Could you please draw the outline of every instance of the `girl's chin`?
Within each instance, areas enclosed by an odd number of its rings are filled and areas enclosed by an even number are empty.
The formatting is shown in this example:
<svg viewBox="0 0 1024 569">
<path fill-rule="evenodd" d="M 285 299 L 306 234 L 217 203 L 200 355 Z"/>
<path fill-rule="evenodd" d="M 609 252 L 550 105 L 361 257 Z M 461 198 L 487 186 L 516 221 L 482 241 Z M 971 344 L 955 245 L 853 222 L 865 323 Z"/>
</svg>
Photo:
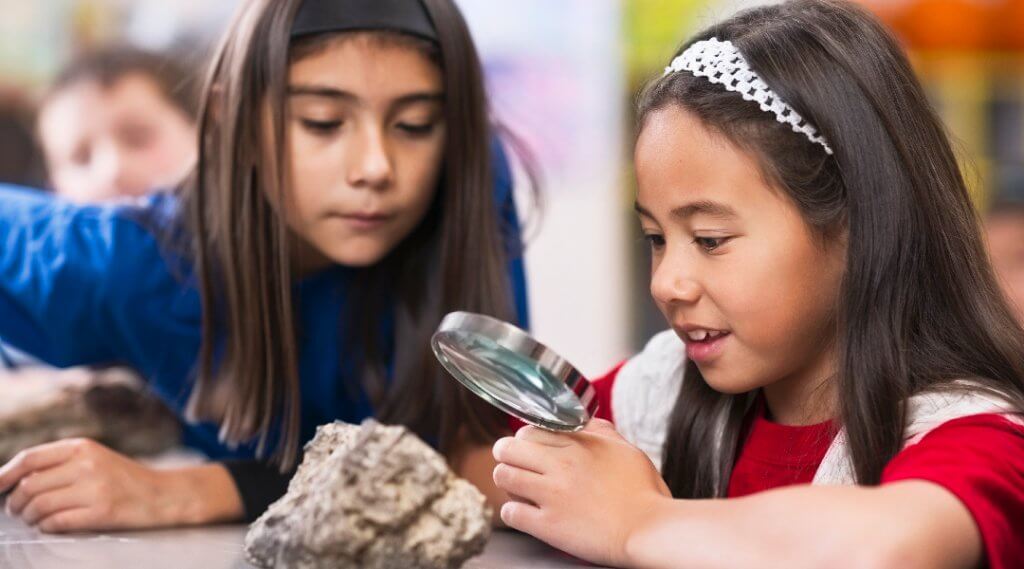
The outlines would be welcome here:
<svg viewBox="0 0 1024 569">
<path fill-rule="evenodd" d="M 722 376 L 727 376 L 729 372 L 723 372 L 723 370 L 716 370 L 710 374 L 701 369 L 703 379 L 708 386 L 720 393 L 727 395 L 739 395 L 753 391 L 763 386 L 755 381 L 737 381 L 733 378 L 726 379 Z"/>
<path fill-rule="evenodd" d="M 383 244 L 371 243 L 353 244 L 343 247 L 332 247 L 321 250 L 321 254 L 335 264 L 355 268 L 365 268 L 376 264 L 385 258 L 391 249 Z"/>
</svg>

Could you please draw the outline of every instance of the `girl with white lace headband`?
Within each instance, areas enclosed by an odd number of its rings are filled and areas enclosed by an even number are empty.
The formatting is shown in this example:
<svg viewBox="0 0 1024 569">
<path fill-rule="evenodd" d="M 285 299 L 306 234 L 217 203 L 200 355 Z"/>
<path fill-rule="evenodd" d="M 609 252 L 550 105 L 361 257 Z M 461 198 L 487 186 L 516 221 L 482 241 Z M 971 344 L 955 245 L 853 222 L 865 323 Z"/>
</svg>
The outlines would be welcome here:
<svg viewBox="0 0 1024 569">
<path fill-rule="evenodd" d="M 698 34 L 642 94 L 638 111 L 636 212 L 651 248 L 651 293 L 672 330 L 656 336 L 641 353 L 595 385 L 611 398 L 613 424 L 598 419 L 578 434 L 555 434 L 528 427 L 494 445 L 496 484 L 515 498 L 500 510 L 504 522 L 596 564 L 640 567 L 1019 567 L 1024 550 L 1024 333 L 1000 293 L 986 258 L 972 206 L 944 131 L 896 41 L 869 13 L 842 0 L 795 0 L 745 11 Z"/>
</svg>

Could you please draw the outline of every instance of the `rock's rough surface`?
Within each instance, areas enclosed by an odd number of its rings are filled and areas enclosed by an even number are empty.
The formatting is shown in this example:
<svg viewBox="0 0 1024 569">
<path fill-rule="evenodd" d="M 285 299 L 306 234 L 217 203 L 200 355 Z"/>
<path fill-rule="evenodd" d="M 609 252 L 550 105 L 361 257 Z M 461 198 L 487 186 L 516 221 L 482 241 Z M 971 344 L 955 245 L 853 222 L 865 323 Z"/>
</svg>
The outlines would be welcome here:
<svg viewBox="0 0 1024 569">
<path fill-rule="evenodd" d="M 175 446 L 180 443 L 180 425 L 175 416 L 157 399 L 147 392 L 142 382 L 129 371 L 116 368 L 100 371 L 83 368 L 64 370 L 26 368 L 0 377 L 0 464 L 7 462 L 20 450 L 55 440 L 77 437 L 92 438 L 119 452 L 135 456 L 153 455 Z"/>
<path fill-rule="evenodd" d="M 306 446 L 305 457 L 283 498 L 277 501 L 251 526 L 244 545 L 249 561 L 260 567 L 298 569 L 343 568 L 455 568 L 482 551 L 490 534 L 490 511 L 482 494 L 470 483 L 455 476 L 439 454 L 403 427 L 384 426 L 371 420 L 359 426 L 337 422 L 319 427 L 316 437 Z"/>
</svg>

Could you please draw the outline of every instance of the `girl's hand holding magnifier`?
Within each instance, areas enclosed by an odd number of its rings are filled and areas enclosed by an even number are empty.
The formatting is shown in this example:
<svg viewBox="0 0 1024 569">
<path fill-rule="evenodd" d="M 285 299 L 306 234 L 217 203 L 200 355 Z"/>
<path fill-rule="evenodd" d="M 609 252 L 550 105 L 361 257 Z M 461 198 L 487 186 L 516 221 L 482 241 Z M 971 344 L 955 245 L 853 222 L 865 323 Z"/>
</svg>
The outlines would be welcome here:
<svg viewBox="0 0 1024 569">
<path fill-rule="evenodd" d="M 651 460 L 640 450 L 626 441 L 609 422 L 594 418 L 583 431 L 575 433 L 555 433 L 531 426 L 521 429 L 515 436 L 501 439 L 494 445 L 493 452 L 498 464 L 494 471 L 494 480 L 498 487 L 518 498 L 502 506 L 502 522 L 515 529 L 526 532 L 556 547 L 576 556 L 615 566 L 629 565 L 628 546 L 631 534 L 651 519 L 661 504 L 671 503 L 671 494 Z M 588 520 L 586 533 L 574 522 L 581 519 Z"/>
</svg>

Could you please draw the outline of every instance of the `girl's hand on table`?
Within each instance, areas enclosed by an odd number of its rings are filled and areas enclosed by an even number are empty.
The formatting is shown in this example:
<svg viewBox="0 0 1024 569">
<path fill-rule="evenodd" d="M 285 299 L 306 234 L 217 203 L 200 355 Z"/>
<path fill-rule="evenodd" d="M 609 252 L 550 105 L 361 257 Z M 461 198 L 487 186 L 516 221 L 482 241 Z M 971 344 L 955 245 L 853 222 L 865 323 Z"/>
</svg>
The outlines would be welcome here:
<svg viewBox="0 0 1024 569">
<path fill-rule="evenodd" d="M 136 529 L 208 523 L 241 518 L 242 505 L 232 480 L 224 467 L 214 464 L 175 470 L 159 470 L 144 465 L 89 439 L 67 439 L 26 449 L 0 468 L 0 493 L 10 492 L 6 502 L 7 513 L 47 532 L 61 532 Z"/>
</svg>

